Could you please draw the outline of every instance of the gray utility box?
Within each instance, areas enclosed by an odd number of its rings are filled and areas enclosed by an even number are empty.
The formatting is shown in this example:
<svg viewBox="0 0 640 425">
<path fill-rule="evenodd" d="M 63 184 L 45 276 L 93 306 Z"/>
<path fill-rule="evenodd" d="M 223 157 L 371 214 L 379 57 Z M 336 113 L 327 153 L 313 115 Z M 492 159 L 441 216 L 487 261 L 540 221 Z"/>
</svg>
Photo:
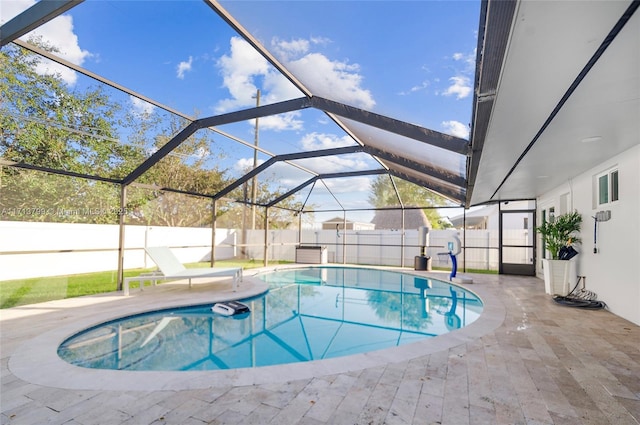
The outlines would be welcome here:
<svg viewBox="0 0 640 425">
<path fill-rule="evenodd" d="M 317 264 L 326 264 L 328 260 L 327 248 L 323 246 L 307 246 L 301 245 L 296 248 L 296 257 L 295 259 L 296 263 Z"/>
</svg>

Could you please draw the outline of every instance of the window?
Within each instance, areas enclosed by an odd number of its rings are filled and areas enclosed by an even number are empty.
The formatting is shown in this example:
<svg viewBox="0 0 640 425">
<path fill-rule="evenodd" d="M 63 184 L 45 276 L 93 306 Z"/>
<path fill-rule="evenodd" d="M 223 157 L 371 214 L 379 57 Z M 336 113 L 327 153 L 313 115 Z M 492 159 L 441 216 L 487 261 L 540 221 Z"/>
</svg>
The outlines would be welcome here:
<svg viewBox="0 0 640 425">
<path fill-rule="evenodd" d="M 619 200 L 618 187 L 618 169 L 612 169 L 596 176 L 596 193 L 595 199 L 597 199 L 597 204 L 593 206 L 596 207 L 618 201 Z"/>
<path fill-rule="evenodd" d="M 610 173 L 611 199 L 611 203 L 612 202 L 618 201 L 618 170 L 615 170 Z"/>
<path fill-rule="evenodd" d="M 602 175 L 598 179 L 598 205 L 605 204 L 609 202 L 609 189 L 608 191 L 609 184 L 609 174 Z"/>
</svg>

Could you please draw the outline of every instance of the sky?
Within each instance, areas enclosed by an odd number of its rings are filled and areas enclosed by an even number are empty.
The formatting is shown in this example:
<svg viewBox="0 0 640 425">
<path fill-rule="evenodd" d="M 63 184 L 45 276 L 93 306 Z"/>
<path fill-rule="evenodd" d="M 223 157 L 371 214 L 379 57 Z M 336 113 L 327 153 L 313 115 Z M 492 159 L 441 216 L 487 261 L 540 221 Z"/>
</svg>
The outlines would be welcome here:
<svg viewBox="0 0 640 425">
<path fill-rule="evenodd" d="M 316 95 L 467 139 L 471 117 L 480 1 L 263 1 L 221 1 L 222 5 L 263 45 Z M 301 93 L 217 15 L 205 2 L 198 0 L 174 1 L 117 1 L 87 0 L 63 15 L 37 29 L 36 33 L 58 47 L 63 58 L 189 116 L 205 117 L 255 106 L 257 89 L 261 90 L 260 105 L 301 97 Z M 259 119 L 260 147 L 275 154 L 350 145 L 354 143 L 322 113 L 312 109 Z M 227 168 L 239 174 L 254 162 L 252 149 L 225 140 L 220 142 Z M 306 160 L 305 167 L 329 167 L 331 171 L 366 169 L 375 166 L 368 157 L 354 155 L 327 159 Z M 334 191 L 352 192 L 345 204 L 365 206 L 371 179 L 363 177 L 345 183 L 331 182 Z M 36 2 L 2 0 L 0 19 L 3 23 Z M 222 129 L 247 142 L 253 142 L 255 123 L 251 121 L 227 126 Z M 299 169 L 282 166 L 278 179 L 289 188 L 303 180 Z M 66 68 L 59 71 L 68 85 L 79 87 L 90 84 L 87 78 Z M 130 109 L 141 112 L 154 111 L 154 106 L 129 96 Z M 260 163 L 269 156 L 260 154 Z"/>
</svg>

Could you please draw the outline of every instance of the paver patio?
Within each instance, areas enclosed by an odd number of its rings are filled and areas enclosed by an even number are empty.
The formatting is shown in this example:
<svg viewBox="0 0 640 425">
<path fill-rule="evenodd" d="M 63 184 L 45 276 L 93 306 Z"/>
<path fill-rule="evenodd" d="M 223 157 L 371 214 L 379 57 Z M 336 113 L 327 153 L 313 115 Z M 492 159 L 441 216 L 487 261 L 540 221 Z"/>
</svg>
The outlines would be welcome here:
<svg viewBox="0 0 640 425">
<path fill-rule="evenodd" d="M 1 424 L 268 424 L 555 424 L 640 424 L 640 327 L 603 310 L 591 311 L 559 306 L 545 294 L 542 280 L 532 277 L 473 275 L 474 284 L 466 286 L 480 295 L 486 303 L 484 316 L 468 327 L 428 341 L 379 352 L 293 366 L 279 366 L 266 371 L 250 370 L 201 372 L 177 379 L 169 373 L 144 372 L 132 375 L 115 371 L 102 375 L 85 370 L 67 372 L 58 359 L 49 359 L 62 329 L 83 328 L 102 319 L 170 305 L 217 300 L 234 294 L 222 285 L 196 284 L 190 291 L 185 284 L 167 284 L 125 297 L 115 293 L 39 304 L 0 311 L 1 351 Z M 241 288 L 248 293 L 264 290 L 248 275 Z M 445 279 L 447 275 L 410 271 Z"/>
</svg>

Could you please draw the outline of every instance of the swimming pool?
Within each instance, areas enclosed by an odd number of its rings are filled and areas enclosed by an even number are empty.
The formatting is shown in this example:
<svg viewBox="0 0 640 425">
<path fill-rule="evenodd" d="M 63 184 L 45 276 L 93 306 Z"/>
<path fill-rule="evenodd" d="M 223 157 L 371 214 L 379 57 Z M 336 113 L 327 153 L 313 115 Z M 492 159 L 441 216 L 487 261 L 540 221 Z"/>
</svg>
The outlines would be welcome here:
<svg viewBox="0 0 640 425">
<path fill-rule="evenodd" d="M 90 368 L 123 370 L 188 371 L 233 369 L 320 360 L 402 345 L 439 335 L 470 324 L 478 318 L 482 310 L 482 304 L 477 296 L 463 288 L 432 279 L 383 270 L 341 267 L 314 267 L 279 270 L 255 276 L 269 283 L 268 294 L 242 301 L 251 307 L 251 313 L 237 318 L 212 314 L 210 304 L 164 310 L 127 317 L 96 326 L 67 339 L 58 349 L 58 355 L 71 364 Z"/>
</svg>

